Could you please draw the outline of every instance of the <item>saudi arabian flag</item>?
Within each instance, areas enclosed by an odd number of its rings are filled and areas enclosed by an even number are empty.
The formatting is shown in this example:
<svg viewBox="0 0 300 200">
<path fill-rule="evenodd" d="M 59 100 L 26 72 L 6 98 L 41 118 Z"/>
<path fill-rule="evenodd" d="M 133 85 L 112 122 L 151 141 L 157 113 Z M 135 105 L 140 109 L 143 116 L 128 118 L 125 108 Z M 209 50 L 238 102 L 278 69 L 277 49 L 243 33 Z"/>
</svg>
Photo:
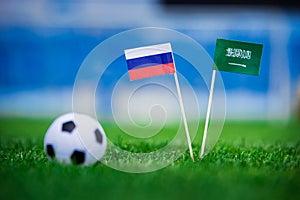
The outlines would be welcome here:
<svg viewBox="0 0 300 200">
<path fill-rule="evenodd" d="M 244 42 L 236 41 L 221 39 L 217 39 L 215 52 L 214 55 L 214 65 L 213 69 L 218 70 L 238 73 L 251 75 L 258 76 L 260 69 L 260 65 L 262 54 L 263 45 L 261 44 L 250 43 Z"/>
</svg>

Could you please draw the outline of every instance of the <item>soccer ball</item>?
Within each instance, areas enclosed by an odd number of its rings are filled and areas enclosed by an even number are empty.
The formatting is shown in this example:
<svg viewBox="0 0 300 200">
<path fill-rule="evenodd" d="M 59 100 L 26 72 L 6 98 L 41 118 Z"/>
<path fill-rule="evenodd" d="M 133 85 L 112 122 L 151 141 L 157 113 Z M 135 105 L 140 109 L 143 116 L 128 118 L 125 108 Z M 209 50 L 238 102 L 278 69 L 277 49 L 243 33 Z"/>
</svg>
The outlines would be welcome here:
<svg viewBox="0 0 300 200">
<path fill-rule="evenodd" d="M 89 116 L 83 114 L 73 113 L 69 113 L 59 117 L 51 124 L 46 133 L 44 140 L 44 147 L 47 157 L 51 160 L 56 160 L 61 163 L 69 164 L 84 165 L 91 165 L 95 163 L 101 159 L 105 153 L 107 142 L 106 136 L 104 131 L 102 127 L 97 120 Z"/>
</svg>

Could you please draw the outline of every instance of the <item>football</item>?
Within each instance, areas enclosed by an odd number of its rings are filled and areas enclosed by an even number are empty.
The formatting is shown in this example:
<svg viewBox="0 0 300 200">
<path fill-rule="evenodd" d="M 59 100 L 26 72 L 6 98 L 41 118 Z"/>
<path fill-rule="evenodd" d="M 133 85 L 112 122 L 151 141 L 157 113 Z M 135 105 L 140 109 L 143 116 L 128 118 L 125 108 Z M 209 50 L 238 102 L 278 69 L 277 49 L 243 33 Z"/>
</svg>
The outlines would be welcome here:
<svg viewBox="0 0 300 200">
<path fill-rule="evenodd" d="M 74 113 L 69 113 L 63 115 L 59 117 L 51 124 L 46 133 L 44 139 L 44 146 L 45 152 L 47 156 L 50 160 L 55 160 L 61 163 L 67 164 L 84 165 L 91 165 L 101 160 L 105 153 L 107 142 L 106 136 L 104 131 L 102 127 L 99 122 L 95 119 L 89 116 L 84 114 Z"/>
</svg>

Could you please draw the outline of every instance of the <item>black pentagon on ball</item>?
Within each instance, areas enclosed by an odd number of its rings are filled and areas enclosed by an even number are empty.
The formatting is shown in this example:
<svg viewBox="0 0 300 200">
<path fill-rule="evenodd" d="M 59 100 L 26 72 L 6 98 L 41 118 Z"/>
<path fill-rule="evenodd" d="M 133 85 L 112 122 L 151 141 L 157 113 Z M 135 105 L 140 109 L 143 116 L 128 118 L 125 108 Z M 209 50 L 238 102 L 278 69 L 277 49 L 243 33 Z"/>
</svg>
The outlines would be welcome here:
<svg viewBox="0 0 300 200">
<path fill-rule="evenodd" d="M 95 133 L 96 139 L 97 142 L 101 144 L 102 144 L 103 140 L 103 138 L 102 133 L 98 130 L 100 129 L 96 129 L 94 133 Z"/>
<path fill-rule="evenodd" d="M 55 152 L 53 146 L 51 144 L 47 144 L 46 147 L 46 153 L 49 157 L 53 159 L 55 156 Z"/>
<path fill-rule="evenodd" d="M 84 163 L 85 159 L 85 152 L 76 150 L 72 153 L 71 158 L 71 160 L 73 164 L 80 165 Z"/>
<path fill-rule="evenodd" d="M 62 127 L 62 131 L 65 132 L 71 133 L 75 128 L 76 126 L 74 122 L 73 121 L 70 121 L 63 123 Z"/>
</svg>

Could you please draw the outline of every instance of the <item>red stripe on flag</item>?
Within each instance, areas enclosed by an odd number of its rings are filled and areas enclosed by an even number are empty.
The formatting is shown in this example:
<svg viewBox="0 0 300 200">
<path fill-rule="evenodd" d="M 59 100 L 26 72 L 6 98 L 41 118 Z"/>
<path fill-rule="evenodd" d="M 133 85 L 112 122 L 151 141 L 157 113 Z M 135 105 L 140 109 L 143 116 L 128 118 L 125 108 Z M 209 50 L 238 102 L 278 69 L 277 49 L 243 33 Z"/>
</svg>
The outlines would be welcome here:
<svg viewBox="0 0 300 200">
<path fill-rule="evenodd" d="M 135 69 L 127 71 L 129 72 L 130 81 L 131 80 L 136 80 L 150 77 L 163 75 L 166 74 L 174 74 L 175 72 L 174 63 L 169 63 L 167 64 L 162 64 L 148 67 Z"/>
</svg>

